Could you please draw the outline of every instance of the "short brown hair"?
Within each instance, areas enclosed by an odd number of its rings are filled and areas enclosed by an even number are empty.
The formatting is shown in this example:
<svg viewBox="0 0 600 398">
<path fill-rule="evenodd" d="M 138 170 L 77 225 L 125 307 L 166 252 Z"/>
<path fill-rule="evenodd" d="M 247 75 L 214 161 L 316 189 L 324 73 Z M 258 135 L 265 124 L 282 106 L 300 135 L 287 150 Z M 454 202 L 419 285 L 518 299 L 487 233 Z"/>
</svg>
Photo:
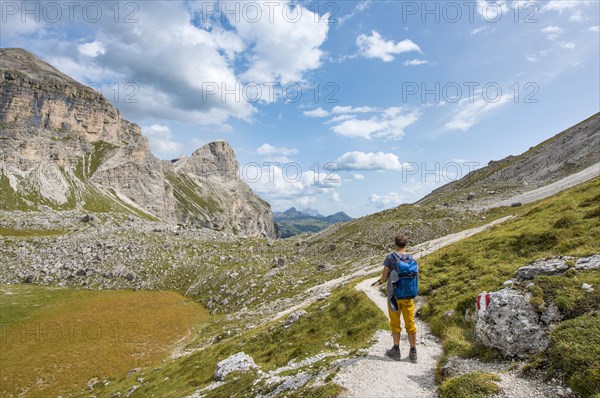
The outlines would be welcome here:
<svg viewBox="0 0 600 398">
<path fill-rule="evenodd" d="M 405 248 L 407 245 L 407 238 L 403 235 L 397 235 L 395 238 L 395 245 L 399 248 Z"/>
</svg>

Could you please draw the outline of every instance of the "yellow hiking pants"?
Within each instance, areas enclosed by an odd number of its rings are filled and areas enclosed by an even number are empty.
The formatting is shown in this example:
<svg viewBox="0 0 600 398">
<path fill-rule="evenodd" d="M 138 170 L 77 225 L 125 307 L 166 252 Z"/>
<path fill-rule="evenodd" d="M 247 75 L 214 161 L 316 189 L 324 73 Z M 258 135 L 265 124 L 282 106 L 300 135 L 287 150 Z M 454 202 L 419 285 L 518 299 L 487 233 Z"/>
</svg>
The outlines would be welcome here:
<svg viewBox="0 0 600 398">
<path fill-rule="evenodd" d="M 397 303 L 399 311 L 397 312 L 392 311 L 388 304 L 388 312 L 390 319 L 390 325 L 392 332 L 399 333 L 401 332 L 400 315 L 401 313 L 403 318 L 407 334 L 416 334 L 417 329 L 414 320 L 414 299 L 398 299 Z"/>
</svg>

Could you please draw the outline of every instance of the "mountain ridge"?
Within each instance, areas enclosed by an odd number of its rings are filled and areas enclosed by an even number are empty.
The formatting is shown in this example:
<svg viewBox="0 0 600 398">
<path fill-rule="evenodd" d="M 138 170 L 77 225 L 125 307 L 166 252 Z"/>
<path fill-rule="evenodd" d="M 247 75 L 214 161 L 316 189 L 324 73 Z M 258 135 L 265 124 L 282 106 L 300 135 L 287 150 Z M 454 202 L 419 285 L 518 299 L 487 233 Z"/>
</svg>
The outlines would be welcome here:
<svg viewBox="0 0 600 398">
<path fill-rule="evenodd" d="M 306 232 L 313 233 L 321 231 L 326 228 L 337 223 L 350 221 L 354 219 L 342 211 L 326 216 L 322 215 L 313 209 L 308 209 L 309 213 L 306 213 L 306 210 L 297 210 L 294 206 L 282 212 L 274 212 L 274 219 L 278 226 L 280 238 L 288 238 Z"/>
</svg>

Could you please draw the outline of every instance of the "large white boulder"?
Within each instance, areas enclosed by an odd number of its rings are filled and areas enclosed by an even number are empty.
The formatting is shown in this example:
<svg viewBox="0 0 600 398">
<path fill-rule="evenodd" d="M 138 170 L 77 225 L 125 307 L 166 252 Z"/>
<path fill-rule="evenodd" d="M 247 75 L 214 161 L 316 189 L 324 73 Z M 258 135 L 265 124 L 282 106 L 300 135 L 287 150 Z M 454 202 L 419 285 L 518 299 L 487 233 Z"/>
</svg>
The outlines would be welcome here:
<svg viewBox="0 0 600 398">
<path fill-rule="evenodd" d="M 496 292 L 480 294 L 477 301 L 477 310 L 475 314 L 475 338 L 486 346 L 498 348 L 504 355 L 524 357 L 532 353 L 540 352 L 547 348 L 548 342 L 544 327 L 539 321 L 540 316 L 535 311 L 529 301 L 531 296 L 512 289 L 507 288 Z"/>
</svg>

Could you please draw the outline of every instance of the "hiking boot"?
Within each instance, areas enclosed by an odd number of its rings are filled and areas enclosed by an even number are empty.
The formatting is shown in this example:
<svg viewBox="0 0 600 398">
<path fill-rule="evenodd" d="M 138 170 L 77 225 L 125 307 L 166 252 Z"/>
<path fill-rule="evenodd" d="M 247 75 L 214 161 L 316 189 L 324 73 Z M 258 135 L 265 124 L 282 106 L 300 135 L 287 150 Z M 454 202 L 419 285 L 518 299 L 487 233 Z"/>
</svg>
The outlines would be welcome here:
<svg viewBox="0 0 600 398">
<path fill-rule="evenodd" d="M 399 361 L 401 358 L 399 347 L 395 346 L 390 349 L 386 350 L 386 351 L 385 355 L 390 358 L 394 360 Z"/>
<path fill-rule="evenodd" d="M 417 362 L 417 352 L 416 347 L 411 347 L 409 353 L 409 358 L 413 364 Z"/>
</svg>

